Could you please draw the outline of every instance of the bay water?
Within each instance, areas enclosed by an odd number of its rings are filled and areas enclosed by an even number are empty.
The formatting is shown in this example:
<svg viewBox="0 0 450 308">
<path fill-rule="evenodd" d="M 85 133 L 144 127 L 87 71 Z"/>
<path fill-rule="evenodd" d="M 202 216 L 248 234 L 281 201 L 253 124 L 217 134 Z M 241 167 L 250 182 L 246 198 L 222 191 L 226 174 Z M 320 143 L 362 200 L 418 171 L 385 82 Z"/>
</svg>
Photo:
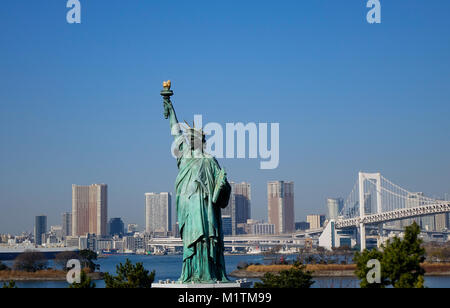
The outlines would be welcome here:
<svg viewBox="0 0 450 308">
<path fill-rule="evenodd" d="M 181 273 L 182 263 L 182 255 L 151 256 L 135 255 L 113 255 L 98 259 L 96 263 L 100 265 L 100 271 L 115 274 L 117 264 L 125 263 L 127 258 L 133 263 L 141 262 L 147 270 L 156 272 L 155 282 L 162 280 L 178 280 Z M 355 278 L 314 278 L 315 283 L 312 288 L 358 288 L 360 282 Z M 259 255 L 229 255 L 225 257 L 227 269 L 228 274 L 237 269 L 238 264 L 244 262 L 249 263 L 255 263 L 266 264 L 270 261 L 264 259 L 264 257 Z M 17 282 L 18 288 L 68 288 L 67 282 L 60 281 L 56 282 L 46 281 L 41 282 Z M 430 288 L 450 288 L 450 277 L 432 277 L 425 277 L 426 286 Z M 104 281 L 95 281 L 97 288 L 105 288 Z M 52 266 L 51 260 L 49 265 Z M 295 256 L 290 257 L 295 259 Z"/>
</svg>

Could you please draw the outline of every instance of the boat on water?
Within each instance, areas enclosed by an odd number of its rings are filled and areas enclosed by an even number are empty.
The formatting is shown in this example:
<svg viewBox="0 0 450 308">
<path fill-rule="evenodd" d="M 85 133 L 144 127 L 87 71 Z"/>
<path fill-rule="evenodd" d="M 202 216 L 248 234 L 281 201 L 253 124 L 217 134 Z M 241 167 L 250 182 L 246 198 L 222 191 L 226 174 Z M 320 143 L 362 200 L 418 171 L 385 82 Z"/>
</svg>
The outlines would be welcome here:
<svg viewBox="0 0 450 308">
<path fill-rule="evenodd" d="M 262 252 L 260 248 L 258 247 L 255 248 L 251 247 L 247 252 L 247 254 L 252 255 L 257 255 L 262 254 Z"/>
</svg>

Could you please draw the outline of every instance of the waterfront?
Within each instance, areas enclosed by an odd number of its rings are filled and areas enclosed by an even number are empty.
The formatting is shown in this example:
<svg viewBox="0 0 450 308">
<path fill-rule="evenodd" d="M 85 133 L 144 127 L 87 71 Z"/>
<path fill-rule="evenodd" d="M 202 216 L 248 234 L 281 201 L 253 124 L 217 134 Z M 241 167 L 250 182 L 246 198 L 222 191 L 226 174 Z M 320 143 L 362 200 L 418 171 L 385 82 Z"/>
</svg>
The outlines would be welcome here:
<svg viewBox="0 0 450 308">
<path fill-rule="evenodd" d="M 164 256 L 147 256 L 131 255 L 127 256 L 119 255 L 114 255 L 104 258 L 100 258 L 97 262 L 101 267 L 100 269 L 102 272 L 115 273 L 116 265 L 125 262 L 128 257 L 133 263 L 142 262 L 146 269 L 156 271 L 156 276 L 155 281 L 168 279 L 177 280 L 180 274 L 182 262 L 182 255 Z M 355 278 L 314 278 L 315 282 L 312 288 L 357 288 L 360 282 Z M 267 263 L 263 256 L 257 255 L 252 256 L 246 255 L 237 255 L 235 256 L 226 256 L 227 273 L 230 273 L 237 268 L 237 265 L 242 262 L 253 263 Z M 65 288 L 68 286 L 66 282 L 61 281 L 57 282 L 45 281 L 47 282 L 18 282 L 17 285 L 20 288 Z M 430 288 L 445 288 L 450 287 L 450 277 L 435 277 L 425 276 L 426 286 Z M 105 286 L 103 281 L 96 281 L 97 287 L 102 288 Z"/>
</svg>

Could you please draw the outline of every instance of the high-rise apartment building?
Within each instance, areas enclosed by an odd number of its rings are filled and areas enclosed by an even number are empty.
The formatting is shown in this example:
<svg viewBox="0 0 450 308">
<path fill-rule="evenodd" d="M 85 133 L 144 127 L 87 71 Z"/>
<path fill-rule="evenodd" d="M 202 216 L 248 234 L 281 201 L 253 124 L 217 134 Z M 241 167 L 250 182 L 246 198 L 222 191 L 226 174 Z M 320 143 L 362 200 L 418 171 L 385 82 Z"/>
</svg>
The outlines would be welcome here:
<svg viewBox="0 0 450 308">
<path fill-rule="evenodd" d="M 237 228 L 238 224 L 246 224 L 247 220 L 251 218 L 251 185 L 248 183 L 238 183 L 230 182 L 232 190 L 228 207 L 222 210 L 222 215 L 231 217 L 232 235 L 235 235 L 239 233 Z"/>
<path fill-rule="evenodd" d="M 310 229 L 314 230 L 315 229 L 319 229 L 323 226 L 326 219 L 325 215 L 308 215 L 307 218 L 307 223 L 309 223 L 310 227 Z"/>
<path fill-rule="evenodd" d="M 72 213 L 67 212 L 62 214 L 62 234 L 64 238 L 72 235 Z"/>
<path fill-rule="evenodd" d="M 164 193 L 145 193 L 146 201 L 146 232 L 149 233 L 165 233 L 170 231 L 172 226 L 171 225 L 172 209 L 171 194 L 166 192 Z"/>
<path fill-rule="evenodd" d="M 47 233 L 47 216 L 41 215 L 43 216 L 36 216 L 35 219 L 35 227 L 34 232 L 35 244 L 37 245 L 41 245 L 43 244 L 42 237 L 44 235 Z"/>
<path fill-rule="evenodd" d="M 294 211 L 294 182 L 275 181 L 268 183 L 268 212 L 269 224 L 275 225 L 275 234 L 293 233 L 295 230 L 295 225 L 294 220 L 295 216 Z"/>
<path fill-rule="evenodd" d="M 95 184 L 88 186 L 84 186 L 72 185 L 72 236 L 83 236 L 88 233 L 97 235 L 97 237 L 107 235 L 107 185 L 103 184 Z"/>
<path fill-rule="evenodd" d="M 334 220 L 338 218 L 340 214 L 344 207 L 344 200 L 341 198 L 328 198 L 327 201 L 328 215 L 328 219 L 334 219 Z"/>
</svg>

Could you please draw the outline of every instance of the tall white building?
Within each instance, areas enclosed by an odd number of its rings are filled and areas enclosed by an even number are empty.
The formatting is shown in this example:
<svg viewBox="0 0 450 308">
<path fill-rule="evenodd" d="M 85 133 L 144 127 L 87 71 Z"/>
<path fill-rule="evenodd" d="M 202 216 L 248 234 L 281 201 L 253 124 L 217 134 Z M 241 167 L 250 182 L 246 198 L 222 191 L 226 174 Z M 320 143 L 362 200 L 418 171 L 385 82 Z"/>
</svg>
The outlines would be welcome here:
<svg viewBox="0 0 450 308">
<path fill-rule="evenodd" d="M 328 198 L 327 201 L 328 215 L 328 219 L 337 219 L 339 216 L 344 207 L 344 200 L 341 198 Z"/>
<path fill-rule="evenodd" d="M 171 218 L 172 214 L 171 207 L 171 194 L 166 192 L 164 193 L 145 193 L 146 201 L 146 232 L 149 233 L 162 232 L 162 233 L 171 231 Z"/>
</svg>

